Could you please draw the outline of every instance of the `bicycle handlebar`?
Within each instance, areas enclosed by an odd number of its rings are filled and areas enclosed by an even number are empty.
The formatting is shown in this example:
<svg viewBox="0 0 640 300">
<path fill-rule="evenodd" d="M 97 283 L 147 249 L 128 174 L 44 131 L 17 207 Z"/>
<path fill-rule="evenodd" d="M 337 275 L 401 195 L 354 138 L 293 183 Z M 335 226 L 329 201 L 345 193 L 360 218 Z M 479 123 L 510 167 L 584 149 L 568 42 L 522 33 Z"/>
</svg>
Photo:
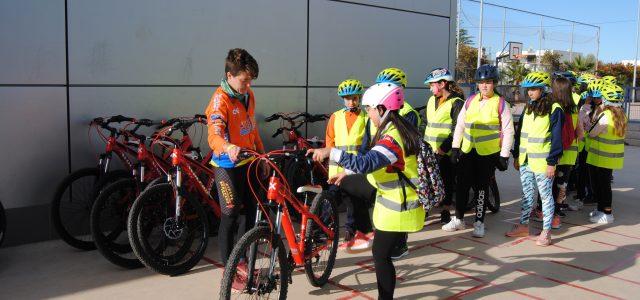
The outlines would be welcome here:
<svg viewBox="0 0 640 300">
<path fill-rule="evenodd" d="M 265 119 L 266 122 L 270 122 L 278 119 L 282 119 L 290 122 L 294 122 L 297 118 L 303 117 L 303 123 L 311 123 L 325 120 L 329 118 L 329 116 L 325 114 L 319 114 L 313 115 L 306 112 L 302 112 L 292 116 L 288 116 L 282 113 L 277 113 L 270 116 L 266 118 Z"/>
</svg>

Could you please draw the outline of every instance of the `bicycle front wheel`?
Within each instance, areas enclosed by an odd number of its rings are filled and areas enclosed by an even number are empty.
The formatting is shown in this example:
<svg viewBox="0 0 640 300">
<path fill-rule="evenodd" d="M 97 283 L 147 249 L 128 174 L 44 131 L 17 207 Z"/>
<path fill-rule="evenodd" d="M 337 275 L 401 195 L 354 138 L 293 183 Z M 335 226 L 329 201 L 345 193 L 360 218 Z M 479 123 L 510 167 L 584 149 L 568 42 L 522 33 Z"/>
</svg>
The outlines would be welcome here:
<svg viewBox="0 0 640 300">
<path fill-rule="evenodd" d="M 231 254 L 224 271 L 220 293 L 220 299 L 286 299 L 289 276 L 289 269 L 284 246 L 281 240 L 271 232 L 270 227 L 258 226 L 249 231 L 238 241 Z"/>
<path fill-rule="evenodd" d="M 192 197 L 187 196 L 182 198 L 179 217 L 175 218 L 175 193 L 170 183 L 162 183 L 150 187 L 138 196 L 131 208 L 128 219 L 129 240 L 136 255 L 145 266 L 161 274 L 174 276 L 187 272 L 198 263 L 203 256 L 206 249 L 208 238 L 208 220 L 202 205 Z"/>
<path fill-rule="evenodd" d="M 138 268 L 143 266 L 134 254 L 129 242 L 127 231 L 127 219 L 130 208 L 139 193 L 139 187 L 135 179 L 122 179 L 112 184 L 108 185 L 100 194 L 97 198 L 92 208 L 91 215 L 91 230 L 94 241 L 100 253 L 109 261 L 119 266 L 130 269 Z"/>
<path fill-rule="evenodd" d="M 325 231 L 321 229 L 320 225 L 310 218 L 307 222 L 305 246 L 306 244 L 305 257 L 305 272 L 310 283 L 316 287 L 320 287 L 327 283 L 335 262 L 339 238 L 339 216 L 336 203 L 329 193 L 325 191 L 317 195 L 312 202 L 310 212 L 319 217 L 323 223 L 333 234 L 333 238 L 330 238 Z"/>
</svg>

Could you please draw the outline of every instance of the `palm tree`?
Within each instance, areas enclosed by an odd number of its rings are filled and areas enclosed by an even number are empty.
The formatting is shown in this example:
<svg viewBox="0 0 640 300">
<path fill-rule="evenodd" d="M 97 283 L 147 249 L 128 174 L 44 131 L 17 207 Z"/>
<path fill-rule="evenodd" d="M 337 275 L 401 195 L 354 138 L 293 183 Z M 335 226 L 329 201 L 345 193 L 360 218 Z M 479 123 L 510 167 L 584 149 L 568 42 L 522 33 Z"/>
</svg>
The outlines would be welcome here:
<svg viewBox="0 0 640 300">
<path fill-rule="evenodd" d="M 517 85 L 522 81 L 529 71 L 520 61 L 516 60 L 507 65 L 504 71 L 504 74 L 508 80 L 507 81 L 508 84 Z"/>
<path fill-rule="evenodd" d="M 595 58 L 593 55 L 589 55 L 585 57 L 584 57 L 580 55 L 576 55 L 571 62 L 566 63 L 567 65 L 567 69 L 569 69 L 578 72 L 592 71 L 594 69 L 595 65 Z"/>
</svg>

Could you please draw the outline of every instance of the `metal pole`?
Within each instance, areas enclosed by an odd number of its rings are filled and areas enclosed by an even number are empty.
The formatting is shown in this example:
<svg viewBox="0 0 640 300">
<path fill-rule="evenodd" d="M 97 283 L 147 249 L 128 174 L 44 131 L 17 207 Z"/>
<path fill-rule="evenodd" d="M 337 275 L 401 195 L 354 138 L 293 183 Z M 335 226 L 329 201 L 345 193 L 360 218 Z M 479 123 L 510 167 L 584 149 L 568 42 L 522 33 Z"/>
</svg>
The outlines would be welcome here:
<svg viewBox="0 0 640 300">
<path fill-rule="evenodd" d="M 460 36 L 460 11 L 461 7 L 460 4 L 460 0 L 457 0 L 457 8 L 456 31 L 456 67 L 459 56 L 459 52 Z"/>
<path fill-rule="evenodd" d="M 595 71 L 597 71 L 598 67 L 599 47 L 600 49 L 600 27 L 598 26 L 597 32 L 597 36 L 596 43 L 597 41 L 596 50 L 596 56 L 595 67 Z"/>
<path fill-rule="evenodd" d="M 538 72 L 541 68 L 542 52 L 543 30 L 543 17 L 541 16 L 540 20 L 539 39 L 539 50 L 537 56 L 537 65 L 536 69 Z"/>
<path fill-rule="evenodd" d="M 482 48 L 482 44 L 483 20 L 483 9 L 484 1 L 482 0 L 480 2 L 480 15 L 479 34 L 479 42 L 478 46 L 477 63 L 477 67 L 479 68 L 481 64 Z"/>
<path fill-rule="evenodd" d="M 638 57 L 638 44 L 640 37 L 640 0 L 638 2 L 637 22 L 636 43 L 636 50 L 634 64 L 634 68 L 632 84 L 633 90 L 632 94 L 633 96 L 632 101 L 635 102 L 635 93 L 637 73 Z"/>
<path fill-rule="evenodd" d="M 505 45 L 506 27 L 506 20 L 507 10 L 508 9 L 504 8 L 503 21 L 502 38 L 502 42 L 501 46 L 504 47 Z M 502 53 L 499 54 L 502 55 Z"/>
<path fill-rule="evenodd" d="M 571 63 L 573 56 L 573 51 L 574 37 L 575 23 L 572 23 L 571 40 L 570 47 L 569 60 Z"/>
</svg>

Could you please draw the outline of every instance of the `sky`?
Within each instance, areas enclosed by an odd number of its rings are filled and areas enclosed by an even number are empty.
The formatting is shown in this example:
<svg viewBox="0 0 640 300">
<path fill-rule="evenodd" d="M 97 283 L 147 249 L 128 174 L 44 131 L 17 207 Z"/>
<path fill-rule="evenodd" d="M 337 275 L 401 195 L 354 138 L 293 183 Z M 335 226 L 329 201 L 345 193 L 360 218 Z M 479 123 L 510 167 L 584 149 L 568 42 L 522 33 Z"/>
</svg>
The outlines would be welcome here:
<svg viewBox="0 0 640 300">
<path fill-rule="evenodd" d="M 538 0 L 534 1 L 512 0 L 488 0 L 484 3 L 490 3 L 594 25 L 600 26 L 600 46 L 598 57 L 602 62 L 618 62 L 622 60 L 634 60 L 636 51 L 636 37 L 638 0 L 609 0 L 605 1 L 583 0 Z M 507 10 L 505 37 L 506 41 L 522 42 L 525 50 L 530 48 L 534 50 L 538 49 L 540 44 L 540 36 L 539 32 L 541 17 L 513 11 Z M 483 21 L 485 28 L 483 32 L 483 45 L 494 55 L 502 49 L 504 9 L 485 5 Z M 542 49 L 550 49 L 569 50 L 571 46 L 571 23 L 549 18 L 542 18 L 543 32 Z M 596 54 L 597 36 L 595 28 L 581 25 L 576 25 L 573 29 L 573 51 L 589 54 Z M 478 42 L 479 4 L 468 0 L 461 0 L 461 28 L 466 28 L 473 37 L 474 42 Z"/>
</svg>

